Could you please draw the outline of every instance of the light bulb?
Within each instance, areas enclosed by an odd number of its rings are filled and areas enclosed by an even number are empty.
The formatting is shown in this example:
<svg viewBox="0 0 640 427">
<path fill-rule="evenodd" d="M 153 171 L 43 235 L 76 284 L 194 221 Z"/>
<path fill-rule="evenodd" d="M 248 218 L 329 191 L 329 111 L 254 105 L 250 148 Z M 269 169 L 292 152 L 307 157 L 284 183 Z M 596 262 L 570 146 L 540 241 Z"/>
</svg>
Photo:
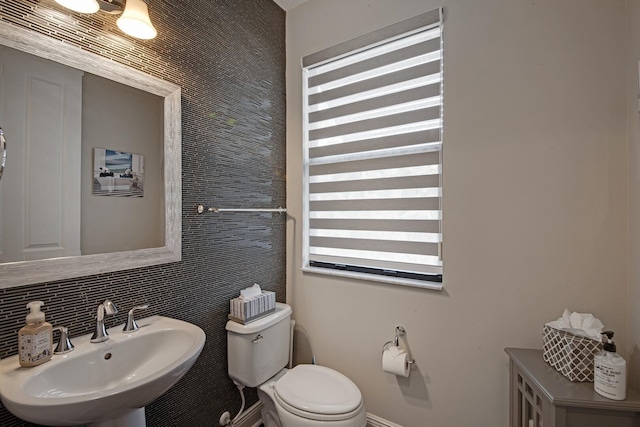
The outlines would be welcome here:
<svg viewBox="0 0 640 427">
<path fill-rule="evenodd" d="M 99 3 L 95 0 L 54 0 L 59 4 L 63 6 L 76 12 L 89 14 L 97 12 L 99 9 Z"/>
<path fill-rule="evenodd" d="M 126 0 L 125 10 L 117 21 L 118 27 L 125 33 L 133 37 L 141 39 L 151 39 L 156 37 L 157 33 L 150 20 L 148 13 L 147 1 L 142 0 Z"/>
</svg>

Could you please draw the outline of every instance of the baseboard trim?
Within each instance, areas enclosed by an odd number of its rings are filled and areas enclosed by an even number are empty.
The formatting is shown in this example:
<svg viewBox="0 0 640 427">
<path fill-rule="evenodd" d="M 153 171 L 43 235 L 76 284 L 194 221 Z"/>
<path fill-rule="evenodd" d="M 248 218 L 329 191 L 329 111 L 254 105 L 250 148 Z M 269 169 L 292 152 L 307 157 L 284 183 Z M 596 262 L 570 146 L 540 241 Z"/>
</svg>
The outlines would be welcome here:
<svg viewBox="0 0 640 427">
<path fill-rule="evenodd" d="M 235 424 L 235 427 L 259 427 L 262 422 L 261 415 L 262 403 L 259 401 L 245 410 L 241 415 Z M 395 423 L 394 423 L 372 414 L 367 413 L 367 427 L 404 427 Z"/>
<path fill-rule="evenodd" d="M 394 423 L 391 422 L 382 418 L 369 413 L 367 413 L 367 427 L 402 427 L 401 425 Z"/>
<path fill-rule="evenodd" d="M 258 427 L 262 424 L 261 413 L 262 405 L 260 401 L 259 401 L 244 411 L 236 422 L 234 427 Z"/>
</svg>

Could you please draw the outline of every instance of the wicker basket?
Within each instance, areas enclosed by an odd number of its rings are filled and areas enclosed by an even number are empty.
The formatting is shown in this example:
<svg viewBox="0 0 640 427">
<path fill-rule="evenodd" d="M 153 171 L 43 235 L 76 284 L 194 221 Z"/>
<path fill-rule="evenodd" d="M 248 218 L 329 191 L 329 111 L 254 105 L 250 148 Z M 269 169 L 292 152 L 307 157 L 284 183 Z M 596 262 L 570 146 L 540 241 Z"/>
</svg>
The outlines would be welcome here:
<svg viewBox="0 0 640 427">
<path fill-rule="evenodd" d="M 602 349 L 602 343 L 595 340 L 575 335 L 571 333 L 555 329 L 545 325 L 543 329 L 543 359 L 552 366 L 559 372 L 571 381 L 580 382 L 593 382 L 594 378 L 593 371 L 593 366 L 594 354 Z"/>
</svg>

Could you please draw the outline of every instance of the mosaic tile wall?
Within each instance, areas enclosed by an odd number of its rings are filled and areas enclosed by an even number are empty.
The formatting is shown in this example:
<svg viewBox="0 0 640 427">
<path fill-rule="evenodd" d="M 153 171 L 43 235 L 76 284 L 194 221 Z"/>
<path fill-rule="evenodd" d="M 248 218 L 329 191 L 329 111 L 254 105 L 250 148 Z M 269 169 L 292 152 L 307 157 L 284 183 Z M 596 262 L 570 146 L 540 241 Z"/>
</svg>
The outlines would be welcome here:
<svg viewBox="0 0 640 427">
<path fill-rule="evenodd" d="M 178 263 L 49 283 L 0 290 L 0 359 L 16 353 L 17 330 L 24 324 L 25 306 L 29 300 L 44 300 L 48 322 L 69 326 L 72 336 L 92 333 L 94 312 L 100 302 L 108 297 L 121 307 L 120 313 L 108 320 L 107 327 L 125 322 L 127 308 L 146 301 L 151 304 L 147 314 L 166 315 L 198 324 L 205 331 L 207 340 L 201 356 L 189 373 L 174 388 L 147 408 L 147 426 L 215 426 L 224 410 L 234 415 L 240 407 L 240 395 L 226 373 L 226 343 L 225 326 L 229 299 L 238 295 L 239 290 L 256 282 L 276 292 L 279 302 L 285 299 L 285 235 L 286 215 L 265 213 L 230 213 L 197 215 L 196 206 L 200 203 L 222 207 L 285 207 L 285 14 L 272 0 L 151 0 L 150 16 L 158 32 L 157 39 L 144 42 L 124 36 L 115 24 L 116 17 L 102 13 L 86 16 L 71 13 L 50 0 L 0 0 L 0 19 L 67 42 L 182 86 L 182 170 L 183 190 L 182 261 Z M 14 417 L 0 404 L 0 426 L 30 425 Z M 247 393 L 248 406 L 258 400 L 254 390 Z"/>
</svg>

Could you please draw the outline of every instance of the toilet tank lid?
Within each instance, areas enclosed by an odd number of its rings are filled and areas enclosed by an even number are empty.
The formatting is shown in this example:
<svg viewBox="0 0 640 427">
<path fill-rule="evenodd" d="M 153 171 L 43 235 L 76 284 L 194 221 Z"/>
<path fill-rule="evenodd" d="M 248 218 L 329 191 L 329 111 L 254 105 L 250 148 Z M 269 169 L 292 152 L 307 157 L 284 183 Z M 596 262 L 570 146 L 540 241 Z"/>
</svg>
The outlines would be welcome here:
<svg viewBox="0 0 640 427">
<path fill-rule="evenodd" d="M 255 321 L 245 325 L 229 320 L 226 325 L 226 330 L 232 332 L 239 334 L 253 334 L 261 331 L 291 316 L 292 310 L 289 305 L 281 303 L 276 303 L 276 308 L 274 313 Z"/>
</svg>

